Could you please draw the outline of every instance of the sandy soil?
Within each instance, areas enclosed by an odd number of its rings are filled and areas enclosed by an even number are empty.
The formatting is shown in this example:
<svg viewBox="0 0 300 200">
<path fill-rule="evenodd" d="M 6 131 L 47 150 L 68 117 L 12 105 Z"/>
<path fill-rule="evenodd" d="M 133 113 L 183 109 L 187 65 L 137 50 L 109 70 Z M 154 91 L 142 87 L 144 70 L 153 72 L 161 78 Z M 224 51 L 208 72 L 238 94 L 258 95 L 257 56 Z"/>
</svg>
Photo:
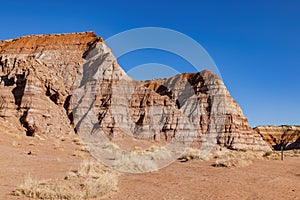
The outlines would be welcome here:
<svg viewBox="0 0 300 200">
<path fill-rule="evenodd" d="M 206 161 L 195 160 L 183 163 L 178 161 L 169 166 L 154 173 L 142 174 L 121 173 L 119 179 L 119 191 L 110 193 L 100 199 L 161 199 L 165 200 L 202 199 L 294 199 L 300 199 L 300 157 L 287 157 L 284 161 L 276 160 L 256 160 L 252 165 L 240 168 L 216 168 L 211 166 L 212 162 Z M 90 154 L 80 152 L 81 146 L 76 144 L 71 140 L 77 136 L 61 138 L 48 138 L 44 140 L 37 138 L 0 133 L 0 181 L 0 199 L 27 199 L 23 197 L 16 197 L 11 195 L 12 190 L 24 180 L 24 177 L 29 175 L 34 178 L 43 179 L 62 179 L 70 169 L 77 169 L 82 159 L 91 159 Z"/>
</svg>

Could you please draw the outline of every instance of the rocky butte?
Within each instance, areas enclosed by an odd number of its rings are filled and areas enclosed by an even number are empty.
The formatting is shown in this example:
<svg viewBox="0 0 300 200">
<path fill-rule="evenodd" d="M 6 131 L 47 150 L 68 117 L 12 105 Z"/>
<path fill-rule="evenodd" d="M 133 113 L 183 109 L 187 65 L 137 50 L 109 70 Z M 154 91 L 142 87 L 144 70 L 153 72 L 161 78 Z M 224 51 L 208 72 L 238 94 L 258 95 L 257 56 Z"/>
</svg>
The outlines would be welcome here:
<svg viewBox="0 0 300 200">
<path fill-rule="evenodd" d="M 132 136 L 137 139 L 161 142 L 167 142 L 176 137 L 184 142 L 192 138 L 192 145 L 199 147 L 207 140 L 212 138 L 215 143 L 230 149 L 244 149 L 270 151 L 272 147 L 264 141 L 270 142 L 261 129 L 257 132 L 251 128 L 241 109 L 231 96 L 222 81 L 210 71 L 179 74 L 170 78 L 147 81 L 137 81 L 128 76 L 118 64 L 116 59 L 101 37 L 99 37 L 92 32 L 83 32 L 85 33 L 37 35 L 27 36 L 10 40 L 0 41 L 0 126 L 3 131 L 10 132 L 17 132 L 30 136 L 47 134 L 51 135 L 72 134 L 77 130 L 85 130 L 92 134 L 95 126 L 101 129 L 111 141 L 117 141 Z M 89 127 L 83 124 L 85 113 L 93 112 L 97 119 Z"/>
<path fill-rule="evenodd" d="M 292 149 L 300 149 L 300 126 L 293 126 L 283 125 L 281 126 L 259 126 L 254 128 L 254 130 L 261 134 L 265 141 L 269 144 L 276 150 L 280 150 L 282 143 L 286 146 L 283 148 L 287 150 Z"/>
</svg>

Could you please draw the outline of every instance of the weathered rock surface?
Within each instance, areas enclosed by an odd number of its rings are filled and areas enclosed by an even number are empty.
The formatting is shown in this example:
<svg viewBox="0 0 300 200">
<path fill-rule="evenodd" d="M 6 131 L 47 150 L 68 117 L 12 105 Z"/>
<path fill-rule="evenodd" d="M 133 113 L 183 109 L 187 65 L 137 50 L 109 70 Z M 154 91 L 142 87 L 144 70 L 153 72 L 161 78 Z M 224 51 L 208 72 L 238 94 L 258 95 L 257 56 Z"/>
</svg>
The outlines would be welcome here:
<svg viewBox="0 0 300 200">
<path fill-rule="evenodd" d="M 69 118 L 71 118 L 70 98 L 72 93 L 72 86 L 78 71 L 83 62 L 82 56 L 89 46 L 101 39 L 91 32 L 86 33 L 51 35 L 43 35 L 27 36 L 7 41 L 2 42 L 0 48 L 0 95 L 2 108 L 0 112 L 1 117 L 0 119 L 2 123 L 12 122 L 12 127 L 13 131 L 21 131 L 25 129 L 27 135 L 31 135 L 44 133 L 49 134 L 68 133 L 73 131 L 71 126 Z"/>
<path fill-rule="evenodd" d="M 111 51 L 104 43 L 99 43 L 86 54 L 82 74 L 76 86 L 80 89 L 76 92 L 75 104 L 81 108 L 77 111 L 80 115 L 75 117 L 81 124 L 82 120 L 82 113 L 88 113 L 89 118 L 84 125 L 79 124 L 78 128 L 82 127 L 83 132 L 103 131 L 110 139 L 118 139 L 128 135 L 146 139 L 151 139 L 157 141 L 170 141 L 175 138 L 177 140 L 188 141 L 195 139 L 193 143 L 198 147 L 205 143 L 215 143 L 233 149 L 271 150 L 270 148 L 263 140 L 259 134 L 252 130 L 238 105 L 232 98 L 221 80 L 210 71 L 205 71 L 193 74 L 185 74 L 177 75 L 168 79 L 161 79 L 149 81 L 137 81 L 133 80 L 121 69 Z M 94 103 L 94 110 L 89 106 Z M 96 120 L 97 124 L 93 124 Z"/>
<path fill-rule="evenodd" d="M 177 106 L 183 113 L 187 115 L 196 127 L 198 134 L 198 141 L 201 145 L 203 141 L 203 135 L 210 134 L 215 134 L 217 138 L 217 143 L 228 148 L 233 149 L 271 150 L 269 148 L 258 134 L 253 131 L 243 113 L 237 102 L 233 100 L 223 83 L 216 75 L 209 71 L 204 71 L 197 73 L 189 73 L 178 75 L 169 79 L 161 79 L 152 81 L 146 85 L 162 95 L 167 95 Z M 186 91 L 186 82 L 192 88 L 192 94 L 178 93 L 178 91 Z"/>
<path fill-rule="evenodd" d="M 284 125 L 280 126 L 259 126 L 253 129 L 256 131 L 263 137 L 266 142 L 276 150 L 280 150 L 282 142 L 284 145 L 285 143 L 285 149 L 300 149 L 300 126 L 293 126 Z"/>
<path fill-rule="evenodd" d="M 27 135 L 42 134 L 63 134 L 73 132 L 73 118 L 71 104 L 74 102 L 77 128 L 91 132 L 100 127 L 110 140 L 117 140 L 128 136 L 161 142 L 167 142 L 175 138 L 186 142 L 195 137 L 193 145 L 200 146 L 208 140 L 233 149 L 271 150 L 259 134 L 250 127 L 239 106 L 232 98 L 221 80 L 209 70 L 193 74 L 189 73 L 174 76 L 168 79 L 161 79 L 149 81 L 136 81 L 129 77 L 121 68 L 110 50 L 101 39 L 91 32 L 86 33 L 51 35 L 28 36 L 12 40 L 0 42 L 0 124 L 10 124 L 15 131 L 26 131 Z M 93 127 L 82 127 L 83 117 L 96 115 L 96 121 L 92 116 Z"/>
</svg>

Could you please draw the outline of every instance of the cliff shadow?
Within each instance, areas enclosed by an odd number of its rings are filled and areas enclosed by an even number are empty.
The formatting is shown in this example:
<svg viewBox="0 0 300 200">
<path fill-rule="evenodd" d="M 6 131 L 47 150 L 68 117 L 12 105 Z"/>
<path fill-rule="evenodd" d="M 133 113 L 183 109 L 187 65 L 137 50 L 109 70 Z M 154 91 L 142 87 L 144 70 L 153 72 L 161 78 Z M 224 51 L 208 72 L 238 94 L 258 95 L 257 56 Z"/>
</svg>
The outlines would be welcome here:
<svg viewBox="0 0 300 200">
<path fill-rule="evenodd" d="M 19 110 L 21 105 L 23 96 L 24 96 L 24 92 L 26 84 L 26 77 L 25 72 L 22 74 L 17 74 L 16 77 L 16 86 L 12 91 L 12 93 L 14 97 L 15 103 L 18 107 L 17 109 Z"/>
</svg>

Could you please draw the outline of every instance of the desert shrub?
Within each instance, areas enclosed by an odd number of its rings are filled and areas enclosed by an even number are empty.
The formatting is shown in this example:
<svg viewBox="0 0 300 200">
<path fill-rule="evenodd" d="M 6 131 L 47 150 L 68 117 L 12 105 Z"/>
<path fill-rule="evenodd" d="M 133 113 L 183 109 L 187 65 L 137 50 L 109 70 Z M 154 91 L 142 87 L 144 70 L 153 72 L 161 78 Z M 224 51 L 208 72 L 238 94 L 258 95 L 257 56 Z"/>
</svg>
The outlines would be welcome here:
<svg viewBox="0 0 300 200">
<path fill-rule="evenodd" d="M 133 151 L 125 151 L 121 149 L 115 144 L 110 144 L 103 148 L 106 151 L 110 154 L 114 154 L 112 160 L 114 160 L 113 165 L 114 168 L 123 171 L 134 172 L 138 173 L 143 172 L 152 172 L 158 170 L 157 161 L 163 160 L 167 160 L 171 158 L 171 154 L 169 150 L 163 147 L 153 146 L 150 147 L 146 149 L 144 149 L 140 147 L 135 147 Z"/>
<path fill-rule="evenodd" d="M 272 152 L 265 152 L 263 155 L 263 157 L 268 157 L 272 155 Z"/>
<path fill-rule="evenodd" d="M 17 187 L 16 188 L 13 192 L 13 195 L 18 196 L 24 195 L 25 196 L 30 198 L 41 199 L 77 199 L 80 197 L 77 194 L 71 191 L 63 185 L 54 183 L 54 181 L 48 180 L 34 180 L 29 176 L 25 178 L 24 183 L 23 183 Z"/>
<path fill-rule="evenodd" d="M 280 158 L 280 154 L 279 153 L 274 151 L 269 151 L 271 152 L 266 152 L 263 154 L 263 158 L 271 160 L 279 160 Z"/>
<path fill-rule="evenodd" d="M 223 147 L 217 146 L 208 151 L 194 148 L 186 148 L 182 155 L 177 159 L 183 162 L 185 162 L 190 160 L 197 159 L 208 161 L 221 157 L 222 157 L 229 152 L 229 150 Z"/>
<path fill-rule="evenodd" d="M 198 149 L 190 148 L 186 148 L 184 152 L 183 151 L 182 155 L 177 159 L 183 162 L 190 161 L 188 160 L 199 159 L 200 157 L 200 150 Z"/>
<path fill-rule="evenodd" d="M 292 149 L 294 150 L 290 150 L 284 151 L 284 153 L 286 157 L 300 157 L 300 149 Z"/>
<path fill-rule="evenodd" d="M 212 166 L 217 167 L 243 167 L 251 165 L 255 159 L 262 159 L 263 157 L 264 152 L 250 151 L 229 151 L 231 152 L 222 155 L 218 157 L 217 158 Z"/>
<path fill-rule="evenodd" d="M 166 160 L 170 158 L 171 157 L 171 153 L 167 149 L 163 147 L 151 146 L 150 148 L 143 150 L 139 148 L 135 148 L 137 149 L 133 151 L 123 151 L 117 152 L 115 159 L 115 163 L 114 163 L 116 168 L 122 170 L 136 172 L 152 172 L 158 170 L 157 161 L 162 160 Z"/>
<path fill-rule="evenodd" d="M 152 172 L 157 170 L 159 168 L 158 167 L 154 160 L 150 157 L 142 153 L 128 152 L 124 152 L 122 153 L 116 157 L 114 164 L 115 168 L 126 171 L 131 172 Z"/>
<path fill-rule="evenodd" d="M 73 142 L 77 145 L 83 145 L 83 143 L 81 139 L 79 138 L 75 138 L 71 141 Z"/>
<path fill-rule="evenodd" d="M 15 188 L 12 194 L 16 196 L 21 196 L 23 195 L 30 198 L 41 199 L 81 199 L 96 198 L 105 194 L 109 192 L 117 189 L 118 179 L 118 175 L 110 170 L 107 169 L 98 163 L 94 161 L 83 161 L 80 166 L 78 170 L 70 171 L 67 175 L 63 180 L 33 180 L 30 176 L 26 177 L 23 183 Z"/>
</svg>

